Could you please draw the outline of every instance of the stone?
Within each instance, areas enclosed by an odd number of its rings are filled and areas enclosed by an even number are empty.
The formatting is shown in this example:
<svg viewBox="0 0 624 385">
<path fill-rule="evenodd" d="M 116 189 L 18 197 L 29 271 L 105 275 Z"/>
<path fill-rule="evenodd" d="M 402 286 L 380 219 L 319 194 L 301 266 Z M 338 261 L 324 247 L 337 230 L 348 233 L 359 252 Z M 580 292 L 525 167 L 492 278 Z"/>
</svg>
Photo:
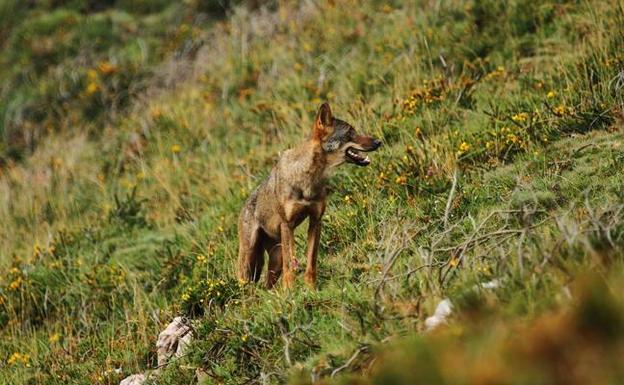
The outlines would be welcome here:
<svg viewBox="0 0 624 385">
<path fill-rule="evenodd" d="M 192 340 L 192 330 L 188 320 L 182 317 L 175 317 L 173 321 L 160 333 L 156 344 L 158 361 L 158 366 L 164 365 L 173 357 L 181 357 Z"/>
<path fill-rule="evenodd" d="M 452 303 L 448 298 L 444 298 L 437 306 L 435 311 L 433 315 L 429 317 L 425 320 L 426 331 L 430 331 L 433 330 L 442 324 L 445 324 L 447 319 L 452 312 Z"/>
<path fill-rule="evenodd" d="M 143 385 L 147 378 L 145 374 L 134 374 L 122 380 L 119 385 Z"/>
</svg>

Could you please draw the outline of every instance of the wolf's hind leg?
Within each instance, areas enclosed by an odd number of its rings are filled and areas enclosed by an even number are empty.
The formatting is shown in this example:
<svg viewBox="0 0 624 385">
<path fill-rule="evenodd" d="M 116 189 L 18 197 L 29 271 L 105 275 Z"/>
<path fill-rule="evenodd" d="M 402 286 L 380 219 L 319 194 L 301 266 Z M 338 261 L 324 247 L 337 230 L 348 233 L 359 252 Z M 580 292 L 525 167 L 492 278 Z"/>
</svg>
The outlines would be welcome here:
<svg viewBox="0 0 624 385">
<path fill-rule="evenodd" d="M 266 283 L 267 288 L 270 289 L 273 287 L 279 278 L 282 272 L 282 248 L 280 243 L 272 242 L 266 245 L 266 249 L 269 255 L 268 269 Z"/>
<path fill-rule="evenodd" d="M 264 258 L 261 238 L 261 230 L 256 226 L 252 227 L 245 223 L 239 223 L 239 246 L 238 269 L 238 278 L 245 282 L 253 281 L 256 282 L 260 279 L 264 262 Z"/>
</svg>

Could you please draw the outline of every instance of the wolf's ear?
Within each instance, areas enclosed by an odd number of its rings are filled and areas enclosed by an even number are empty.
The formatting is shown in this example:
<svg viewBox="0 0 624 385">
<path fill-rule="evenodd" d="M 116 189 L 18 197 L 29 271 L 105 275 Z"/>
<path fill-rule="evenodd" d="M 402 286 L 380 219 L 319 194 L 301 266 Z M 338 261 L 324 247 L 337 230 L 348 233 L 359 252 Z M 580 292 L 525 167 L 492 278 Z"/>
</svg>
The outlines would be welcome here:
<svg viewBox="0 0 624 385">
<path fill-rule="evenodd" d="M 313 130 L 313 136 L 317 139 L 321 140 L 325 138 L 332 133 L 334 128 L 333 119 L 332 113 L 329 104 L 325 101 L 320 107 L 317 114 L 314 125 Z"/>
</svg>

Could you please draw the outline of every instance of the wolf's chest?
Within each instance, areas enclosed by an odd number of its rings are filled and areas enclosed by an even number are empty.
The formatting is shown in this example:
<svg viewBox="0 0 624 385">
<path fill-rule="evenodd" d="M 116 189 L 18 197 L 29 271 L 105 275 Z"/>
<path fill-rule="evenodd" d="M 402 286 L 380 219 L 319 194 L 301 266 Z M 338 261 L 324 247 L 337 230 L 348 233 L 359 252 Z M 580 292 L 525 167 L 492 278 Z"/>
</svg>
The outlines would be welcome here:
<svg viewBox="0 0 624 385">
<path fill-rule="evenodd" d="M 323 199 L 325 193 L 325 189 L 323 185 L 314 185 L 310 184 L 296 187 L 291 187 L 290 192 L 288 198 L 289 200 L 300 201 L 302 205 L 309 205 Z"/>
<path fill-rule="evenodd" d="M 300 199 L 298 200 L 290 199 L 285 202 L 283 207 L 285 218 L 289 222 L 294 223 L 295 227 L 299 225 L 305 219 L 310 216 L 317 216 L 322 209 L 323 203 L 322 199 L 316 200 L 308 200 Z"/>
</svg>

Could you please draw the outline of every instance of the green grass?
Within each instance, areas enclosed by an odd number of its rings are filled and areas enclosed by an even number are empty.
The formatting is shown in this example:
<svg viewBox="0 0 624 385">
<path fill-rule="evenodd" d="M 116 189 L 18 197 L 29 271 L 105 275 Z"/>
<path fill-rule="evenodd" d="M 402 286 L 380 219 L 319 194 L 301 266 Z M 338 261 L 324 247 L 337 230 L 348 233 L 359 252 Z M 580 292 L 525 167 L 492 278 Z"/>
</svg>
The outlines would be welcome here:
<svg viewBox="0 0 624 385">
<path fill-rule="evenodd" d="M 620 383 L 622 372 L 610 359 L 594 365 L 605 376 L 587 380 L 585 369 L 559 378 L 552 368 L 575 366 L 574 361 L 531 360 L 531 349 L 540 349 L 540 341 L 573 335 L 567 347 L 589 361 L 603 350 L 615 357 L 622 347 L 621 330 L 615 328 L 609 338 L 584 339 L 621 315 L 622 254 L 624 243 L 623 199 L 624 151 L 622 134 L 624 17 L 622 2 L 528 1 L 422 2 L 343 1 L 276 3 L 265 9 L 243 4 L 216 15 L 211 2 L 118 2 L 104 9 L 83 8 L 80 2 L 26 7 L 14 1 L 0 8 L 0 32 L 7 55 L 0 59 L 2 113 L 0 159 L 0 285 L 0 384 L 118 383 L 123 377 L 155 368 L 157 334 L 177 315 L 190 316 L 197 334 L 186 356 L 167 365 L 154 381 L 159 384 L 194 383 L 197 368 L 208 374 L 207 383 L 308 383 L 314 379 L 329 383 L 440 384 Z M 279 152 L 308 137 L 315 110 L 324 99 L 329 101 L 335 114 L 385 142 L 366 169 L 343 166 L 333 178 L 321 241 L 318 291 L 309 290 L 300 281 L 291 292 L 239 284 L 234 278 L 237 213 L 248 194 L 267 175 Z M 424 322 L 442 298 L 450 298 L 456 309 L 444 331 L 424 335 Z M 584 327 L 586 307 L 601 315 L 592 327 Z M 305 228 L 296 231 L 298 256 L 304 251 Z M 479 289 L 481 283 L 500 282 L 495 290 Z M 480 359 L 497 364 L 487 374 Z M 525 335 L 528 346 L 515 341 Z"/>
</svg>

